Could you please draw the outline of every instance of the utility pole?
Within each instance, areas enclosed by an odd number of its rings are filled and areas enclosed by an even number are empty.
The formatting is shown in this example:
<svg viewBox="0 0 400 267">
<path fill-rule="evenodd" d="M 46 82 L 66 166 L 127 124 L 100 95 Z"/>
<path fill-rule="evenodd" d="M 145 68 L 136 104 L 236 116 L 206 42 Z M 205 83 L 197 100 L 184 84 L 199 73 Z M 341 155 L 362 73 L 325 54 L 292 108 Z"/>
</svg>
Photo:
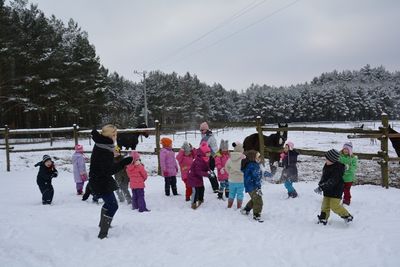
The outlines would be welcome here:
<svg viewBox="0 0 400 267">
<path fill-rule="evenodd" d="M 136 74 L 143 75 L 143 79 L 144 95 L 144 117 L 145 123 L 148 127 L 148 116 L 147 101 L 146 78 L 146 71 L 139 72 L 139 71 L 134 70 L 135 75 Z"/>
</svg>

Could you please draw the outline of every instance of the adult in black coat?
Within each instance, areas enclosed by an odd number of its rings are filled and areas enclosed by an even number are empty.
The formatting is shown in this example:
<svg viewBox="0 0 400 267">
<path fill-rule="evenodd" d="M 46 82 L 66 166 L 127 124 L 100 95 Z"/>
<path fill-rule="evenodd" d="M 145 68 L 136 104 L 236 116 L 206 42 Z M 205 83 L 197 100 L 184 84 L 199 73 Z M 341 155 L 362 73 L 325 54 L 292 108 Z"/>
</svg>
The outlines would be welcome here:
<svg viewBox="0 0 400 267">
<path fill-rule="evenodd" d="M 113 160 L 116 155 L 115 148 L 114 142 L 115 143 L 117 135 L 117 128 L 113 125 L 104 125 L 101 134 L 95 129 L 91 131 L 92 138 L 95 143 L 92 154 L 91 159 L 89 177 L 90 188 L 94 194 L 104 200 L 104 204 L 102 207 L 100 219 L 100 231 L 98 237 L 101 239 L 107 237 L 108 231 L 112 220 L 118 208 L 118 203 L 113 192 L 118 188 L 117 184 L 112 175 L 119 171 L 132 162 L 132 158 L 130 157 L 125 158 L 117 162 Z"/>
<path fill-rule="evenodd" d="M 317 188 L 313 191 L 320 194 L 323 192 L 324 198 L 321 207 L 321 213 L 318 217 L 320 223 L 326 224 L 330 214 L 330 210 L 337 214 L 347 222 L 353 221 L 353 216 L 349 214 L 349 213 L 340 203 L 341 198 L 343 193 L 344 185 L 343 177 L 345 169 L 345 166 L 339 162 L 339 153 L 336 149 L 332 149 L 325 153 L 326 161 L 322 171 L 322 176 Z"/>
<path fill-rule="evenodd" d="M 44 155 L 42 161 L 38 162 L 35 166 L 35 167 L 40 166 L 39 171 L 37 175 L 37 183 L 40 190 L 42 194 L 42 204 L 45 205 L 50 205 L 52 201 L 54 194 L 54 189 L 52 185 L 52 179 L 58 176 L 58 172 L 55 167 L 54 163 L 49 155 Z"/>
</svg>

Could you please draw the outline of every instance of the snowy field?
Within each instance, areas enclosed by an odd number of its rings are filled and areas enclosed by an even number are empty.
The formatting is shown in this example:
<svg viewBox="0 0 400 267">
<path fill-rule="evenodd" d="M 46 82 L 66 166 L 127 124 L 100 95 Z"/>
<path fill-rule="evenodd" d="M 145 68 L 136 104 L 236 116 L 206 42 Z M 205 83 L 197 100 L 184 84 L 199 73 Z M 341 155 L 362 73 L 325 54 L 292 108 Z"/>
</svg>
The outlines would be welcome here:
<svg viewBox="0 0 400 267">
<path fill-rule="evenodd" d="M 157 165 L 156 156 L 144 155 L 142 158 L 146 168 L 151 175 L 146 183 L 146 203 L 151 212 L 143 214 L 133 211 L 123 202 L 114 218 L 107 240 L 97 239 L 100 205 L 81 201 L 81 197 L 75 195 L 75 185 L 72 177 L 70 159 L 73 151 L 51 151 L 60 174 L 53 182 L 55 193 L 53 204 L 45 207 L 41 203 L 41 195 L 36 184 L 37 169 L 32 166 L 39 160 L 45 152 L 11 153 L 11 172 L 5 172 L 5 153 L 0 149 L 0 171 L 3 182 L 3 189 L 0 198 L 4 208 L 0 214 L 0 266 L 180 266 L 396 266 L 400 266 L 400 261 L 396 255 L 400 249 L 400 208 L 400 190 L 395 188 L 384 189 L 380 186 L 360 185 L 352 187 L 353 200 L 349 210 L 355 219 L 352 224 L 346 225 L 341 218 L 333 214 L 327 227 L 316 224 L 316 215 L 319 214 L 322 197 L 313 192 L 321 173 L 324 160 L 316 157 L 300 157 L 299 170 L 302 181 L 294 185 L 300 196 L 296 199 L 287 199 L 284 185 L 274 183 L 279 175 L 263 184 L 264 200 L 263 215 L 265 223 L 258 223 L 239 213 L 237 209 L 226 210 L 226 201 L 220 201 L 211 192 L 210 183 L 206 181 L 205 203 L 197 210 L 191 210 L 183 195 L 169 198 L 163 195 L 163 178 L 155 174 Z M 325 150 L 332 148 L 340 149 L 343 143 L 348 141 L 347 134 L 340 134 L 289 132 L 289 138 L 299 148 Z M 231 141 L 243 140 L 245 136 L 255 132 L 254 128 L 236 129 L 216 135 L 217 140 L 224 139 Z M 354 139 L 354 152 L 374 153 L 379 150 L 379 145 L 370 145 L 370 139 Z M 379 177 L 379 165 L 366 161 L 358 171 L 357 175 L 360 180 L 373 170 L 378 170 L 375 176 Z M 138 145 L 138 151 L 154 151 L 155 140 L 151 136 Z M 49 147 L 48 143 L 31 145 L 16 145 L 16 149 L 41 147 Z M 178 147 L 184 142 L 184 134 L 174 137 L 174 147 Z M 62 147 L 72 145 L 72 141 L 58 141 L 53 145 Z M 198 134 L 196 139 L 192 136 L 188 136 L 189 141 L 196 147 L 200 141 Z M 184 186 L 178 177 L 178 191 L 184 194 Z M 86 138 L 80 142 L 90 151 L 90 145 Z M 335 124 L 336 127 L 354 127 L 347 124 Z M 399 174 L 395 173 L 392 179 L 399 179 Z M 390 155 L 395 156 L 391 147 Z"/>
</svg>

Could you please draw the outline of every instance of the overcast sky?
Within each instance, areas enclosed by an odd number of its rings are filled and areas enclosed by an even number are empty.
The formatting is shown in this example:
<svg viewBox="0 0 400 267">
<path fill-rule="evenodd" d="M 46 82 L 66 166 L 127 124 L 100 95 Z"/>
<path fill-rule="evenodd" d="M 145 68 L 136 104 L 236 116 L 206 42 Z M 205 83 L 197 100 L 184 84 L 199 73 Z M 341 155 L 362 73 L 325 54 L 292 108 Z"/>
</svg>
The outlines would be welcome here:
<svg viewBox="0 0 400 267">
<path fill-rule="evenodd" d="M 215 82 L 222 84 L 226 89 L 244 90 L 252 83 L 275 85 L 288 85 L 306 82 L 322 73 L 334 70 L 357 70 L 367 64 L 374 66 L 382 65 L 391 71 L 400 70 L 400 1 L 394 0 L 199 0 L 30 0 L 49 16 L 53 14 L 66 23 L 71 17 L 88 33 L 90 42 L 94 45 L 103 65 L 111 71 L 115 71 L 131 80 L 140 81 L 140 76 L 133 74 L 134 70 L 160 70 L 167 73 L 174 71 L 181 75 L 188 71 L 197 75 L 201 81 L 211 84 Z"/>
</svg>

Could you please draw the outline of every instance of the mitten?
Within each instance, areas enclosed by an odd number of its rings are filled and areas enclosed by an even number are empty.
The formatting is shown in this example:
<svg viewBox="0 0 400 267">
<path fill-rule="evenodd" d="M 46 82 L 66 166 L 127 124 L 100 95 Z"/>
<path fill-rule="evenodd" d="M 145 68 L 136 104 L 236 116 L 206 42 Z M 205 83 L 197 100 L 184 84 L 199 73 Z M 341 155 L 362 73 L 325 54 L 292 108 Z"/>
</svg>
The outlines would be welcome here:
<svg viewBox="0 0 400 267">
<path fill-rule="evenodd" d="M 318 186 L 315 190 L 314 188 L 314 192 L 318 194 L 322 194 L 322 189 Z"/>
<path fill-rule="evenodd" d="M 56 171 L 55 171 L 51 174 L 51 178 L 54 178 L 58 176 L 58 172 Z"/>
<path fill-rule="evenodd" d="M 221 168 L 220 171 L 221 174 L 225 174 L 225 172 L 224 168 Z"/>
</svg>

